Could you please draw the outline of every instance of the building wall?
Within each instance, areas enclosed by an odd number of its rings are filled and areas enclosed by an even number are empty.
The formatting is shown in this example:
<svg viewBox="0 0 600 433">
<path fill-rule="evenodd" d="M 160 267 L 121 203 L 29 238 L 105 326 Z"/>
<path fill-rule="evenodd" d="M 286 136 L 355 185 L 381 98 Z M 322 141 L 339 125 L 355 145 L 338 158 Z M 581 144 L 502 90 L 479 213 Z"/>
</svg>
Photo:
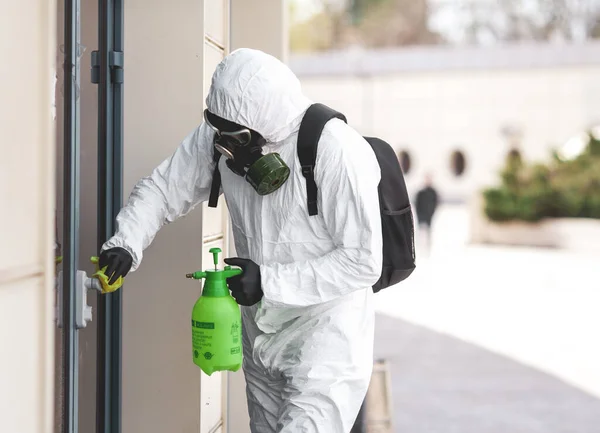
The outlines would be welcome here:
<svg viewBox="0 0 600 433">
<path fill-rule="evenodd" d="M 200 285 L 183 278 L 186 273 L 207 267 L 213 262 L 207 251 L 213 247 L 221 247 L 227 256 L 230 243 L 226 208 L 222 199 L 218 209 L 210 209 L 204 204 L 184 218 L 163 228 L 145 253 L 141 268 L 127 277 L 123 297 L 123 398 L 122 417 L 124 433 L 136 432 L 241 433 L 249 431 L 245 406 L 245 391 L 242 373 L 205 375 L 192 363 L 189 319 L 193 305 L 200 293 Z M 126 199 L 136 182 L 172 153 L 184 137 L 200 123 L 213 70 L 232 45 L 230 38 L 241 37 L 238 44 L 281 53 L 283 0 L 253 0 L 251 11 L 243 0 L 187 1 L 130 0 L 125 3 L 125 72 L 124 195 Z M 89 257 L 96 253 L 97 87 L 90 83 L 90 54 L 97 46 L 97 1 L 82 0 L 82 44 L 87 47 L 81 60 L 81 151 L 80 268 L 92 272 Z M 93 294 L 89 301 L 94 309 L 94 319 L 80 334 L 80 432 L 95 431 L 96 361 L 96 302 Z M 62 120 L 59 115 L 57 147 L 57 211 L 60 229 L 62 222 Z M 258 13 L 273 24 L 256 36 L 254 22 L 243 19 L 243 13 Z M 60 431 L 60 386 L 56 391 L 56 431 Z M 57 360 L 56 375 L 60 384 L 60 357 L 61 343 L 59 334 L 56 340 Z M 62 100 L 59 96 L 57 112 L 62 113 Z M 60 18 L 58 36 L 62 39 L 62 22 Z M 236 410 L 228 417 L 228 406 Z M 59 17 L 64 12 L 60 0 Z M 244 36 L 253 36 L 243 44 Z"/>
<path fill-rule="evenodd" d="M 221 388 L 219 377 L 207 384 L 196 366 L 192 363 L 190 318 L 191 310 L 200 292 L 200 286 L 184 278 L 186 273 L 203 267 L 203 212 L 199 209 L 176 223 L 164 227 L 146 253 L 140 269 L 129 277 L 125 289 L 123 312 L 123 433 L 177 431 L 206 432 L 221 420 L 220 405 L 216 401 L 210 414 L 206 413 L 202 400 L 212 390 L 218 401 Z M 224 13 L 212 10 L 218 2 L 187 1 L 181 0 L 173 2 L 134 0 L 125 3 L 125 147 L 124 190 L 127 196 L 137 181 L 172 153 L 184 137 L 201 122 L 206 84 L 210 74 L 220 57 L 210 52 L 204 39 L 209 24 L 225 23 Z"/>
<path fill-rule="evenodd" d="M 0 341 L 2 345 L 0 360 L 0 432 L 15 433 L 50 433 L 52 429 L 54 347 L 53 270 L 53 211 L 54 191 L 51 184 L 54 174 L 54 161 L 52 109 L 52 83 L 50 71 L 54 68 L 55 32 L 55 5 L 53 1 L 26 0 L 7 4 L 0 15 L 0 54 L 5 61 L 0 71 L 0 146 L 2 153 L 0 160 L 0 309 Z"/>
<path fill-rule="evenodd" d="M 231 0 L 231 22 L 230 33 L 232 50 L 239 48 L 248 47 L 260 49 L 276 57 L 285 62 L 288 56 L 287 29 L 287 2 L 282 0 Z M 242 370 L 234 373 L 228 373 L 227 412 L 227 426 L 230 433 L 243 433 L 248 431 L 249 420 L 245 388 L 245 382 Z M 235 248 L 233 242 L 233 236 L 229 236 L 230 243 L 229 250 L 231 255 L 235 255 Z M 248 25 L 258 22 L 269 24 L 264 26 Z"/>
<path fill-rule="evenodd" d="M 369 76 L 300 76 L 304 90 L 312 99 L 330 104 L 346 114 L 352 124 L 365 135 L 373 134 L 388 140 L 398 151 L 405 150 L 410 154 L 412 167 L 407 176 L 408 187 L 413 193 L 422 183 L 423 174 L 428 171 L 433 172 L 435 182 L 446 199 L 467 199 L 483 186 L 497 181 L 497 172 L 509 150 L 516 146 L 526 158 L 538 160 L 548 158 L 550 148 L 560 145 L 593 123 L 600 124 L 600 65 L 546 68 L 436 71 L 393 73 Z M 451 167 L 451 153 L 458 149 L 466 156 L 466 172 L 460 177 L 454 176 Z M 505 125 L 522 128 L 523 136 L 517 143 L 513 143 L 500 132 Z"/>
<path fill-rule="evenodd" d="M 123 324 L 122 419 L 123 433 L 177 431 L 206 433 L 224 419 L 224 408 L 221 404 L 223 381 L 221 375 L 205 378 L 191 361 L 191 331 L 188 324 L 192 307 L 200 292 L 200 286 L 184 279 L 185 272 L 202 268 L 208 246 L 203 243 L 205 235 L 219 230 L 224 219 L 222 207 L 210 214 L 199 209 L 180 221 L 164 228 L 144 255 L 144 262 L 138 271 L 128 276 L 123 295 Z M 212 71 L 225 52 L 228 23 L 227 2 L 179 1 L 171 2 L 131 0 L 125 3 L 124 199 L 126 200 L 135 183 L 174 151 L 183 138 L 201 122 L 205 95 Z M 90 52 L 97 47 L 97 1 L 83 0 L 81 7 L 81 40 L 86 49 L 81 60 L 81 153 L 80 268 L 92 272 L 89 256 L 96 254 L 97 173 L 97 87 L 90 82 Z M 96 419 L 96 346 L 97 321 L 95 296 L 90 296 L 90 303 L 94 309 L 94 319 L 80 334 L 80 372 L 79 417 L 80 431 L 94 431 Z M 59 123 L 58 199 L 59 231 L 62 224 L 62 118 L 62 99 L 58 103 Z M 222 47 L 209 46 L 206 39 L 207 34 Z M 56 410 L 57 428 L 61 425 L 61 411 Z M 59 37 L 62 38 L 62 21 L 59 20 Z M 57 353 L 60 354 L 61 340 L 57 339 Z M 215 246 L 223 246 L 222 237 Z M 61 374 L 58 361 L 57 378 Z"/>
</svg>

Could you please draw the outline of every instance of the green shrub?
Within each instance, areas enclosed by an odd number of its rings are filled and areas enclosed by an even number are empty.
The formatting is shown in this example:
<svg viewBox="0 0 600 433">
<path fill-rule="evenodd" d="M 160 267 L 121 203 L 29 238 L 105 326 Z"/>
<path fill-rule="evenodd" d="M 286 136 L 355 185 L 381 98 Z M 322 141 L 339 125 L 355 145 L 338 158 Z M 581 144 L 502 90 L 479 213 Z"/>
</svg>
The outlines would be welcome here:
<svg viewBox="0 0 600 433">
<path fill-rule="evenodd" d="M 500 174 L 501 186 L 484 190 L 484 212 L 489 219 L 495 221 L 506 221 L 517 220 L 534 222 L 547 218 L 557 217 L 600 218 L 600 140 L 590 133 L 588 143 L 584 151 L 576 158 L 564 161 L 555 151 L 547 164 L 538 163 L 534 164 L 525 163 L 518 155 L 510 154 Z"/>
</svg>

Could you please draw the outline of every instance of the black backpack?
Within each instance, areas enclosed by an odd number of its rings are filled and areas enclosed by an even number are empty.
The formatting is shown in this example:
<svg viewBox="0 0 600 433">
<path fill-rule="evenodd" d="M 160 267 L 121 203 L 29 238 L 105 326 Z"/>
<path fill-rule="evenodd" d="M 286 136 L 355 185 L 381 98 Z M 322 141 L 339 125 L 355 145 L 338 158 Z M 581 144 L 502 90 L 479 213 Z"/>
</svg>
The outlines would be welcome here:
<svg viewBox="0 0 600 433">
<path fill-rule="evenodd" d="M 373 150 L 381 169 L 381 179 L 378 189 L 379 193 L 383 240 L 383 265 L 381 277 L 373 287 L 374 293 L 405 280 L 415 270 L 414 225 L 410 202 L 403 174 L 397 157 L 392 147 L 382 139 L 371 137 L 364 137 Z M 318 214 L 317 203 L 317 187 L 314 176 L 314 172 L 318 143 L 325 124 L 334 117 L 347 122 L 344 115 L 322 104 L 317 103 L 310 106 L 303 118 L 298 135 L 297 148 L 298 157 L 302 168 L 302 173 L 306 180 L 308 213 L 312 216 Z"/>
<path fill-rule="evenodd" d="M 408 194 L 403 174 L 396 155 L 392 147 L 382 139 L 371 137 L 363 137 L 371 145 L 381 169 L 381 180 L 378 188 L 379 192 L 383 240 L 383 266 L 381 276 L 373 287 L 374 293 L 405 280 L 415 270 L 414 223 Z M 306 182 L 308 211 L 311 216 L 318 215 L 317 200 L 317 187 L 314 177 L 314 172 L 318 143 L 325 124 L 334 117 L 347 122 L 344 115 L 322 104 L 310 105 L 303 118 L 298 135 L 297 148 L 298 156 Z M 216 166 L 214 172 L 208 207 L 217 207 L 221 178 L 218 165 L 220 153 L 215 151 Z"/>
</svg>

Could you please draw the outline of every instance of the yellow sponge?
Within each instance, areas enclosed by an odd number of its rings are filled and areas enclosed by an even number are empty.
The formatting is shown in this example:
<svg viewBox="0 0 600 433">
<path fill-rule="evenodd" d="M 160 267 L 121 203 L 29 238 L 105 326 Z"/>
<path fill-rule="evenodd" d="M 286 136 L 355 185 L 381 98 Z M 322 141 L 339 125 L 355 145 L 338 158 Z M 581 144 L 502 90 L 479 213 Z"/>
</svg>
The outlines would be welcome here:
<svg viewBox="0 0 600 433">
<path fill-rule="evenodd" d="M 96 264 L 97 271 L 92 275 L 93 278 L 97 278 L 100 282 L 102 287 L 102 293 L 104 294 L 113 292 L 117 290 L 122 286 L 123 282 L 123 278 L 119 277 L 111 286 L 108 282 L 110 277 L 104 273 L 107 267 L 106 266 L 101 269 L 98 268 L 99 258 L 97 257 L 92 257 L 91 260 L 92 263 Z"/>
</svg>

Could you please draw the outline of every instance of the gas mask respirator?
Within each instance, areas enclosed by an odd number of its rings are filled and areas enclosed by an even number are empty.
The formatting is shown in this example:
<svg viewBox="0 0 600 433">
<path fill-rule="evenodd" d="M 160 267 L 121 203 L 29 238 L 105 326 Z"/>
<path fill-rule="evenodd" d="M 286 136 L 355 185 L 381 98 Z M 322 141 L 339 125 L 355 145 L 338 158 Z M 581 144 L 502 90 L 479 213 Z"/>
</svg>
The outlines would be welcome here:
<svg viewBox="0 0 600 433">
<path fill-rule="evenodd" d="M 265 143 L 264 137 L 258 137 L 247 128 L 227 122 L 227 128 L 223 127 L 221 119 L 206 110 L 204 110 L 204 119 L 207 125 L 215 132 L 214 139 L 214 149 L 227 158 L 226 164 L 234 173 L 244 178 L 256 191 L 260 195 L 267 195 L 277 190 L 288 179 L 290 171 L 278 153 L 262 154 L 262 148 Z"/>
</svg>

